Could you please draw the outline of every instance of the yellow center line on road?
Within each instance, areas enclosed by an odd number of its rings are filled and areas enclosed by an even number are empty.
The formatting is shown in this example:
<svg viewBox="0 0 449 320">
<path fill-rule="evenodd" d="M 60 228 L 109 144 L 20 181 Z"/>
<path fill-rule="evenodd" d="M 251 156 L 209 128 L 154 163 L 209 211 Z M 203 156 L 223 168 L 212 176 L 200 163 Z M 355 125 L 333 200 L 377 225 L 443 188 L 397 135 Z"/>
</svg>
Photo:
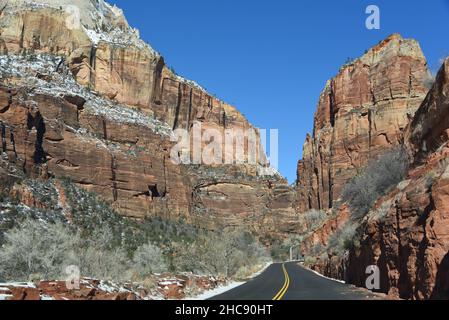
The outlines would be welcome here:
<svg viewBox="0 0 449 320">
<path fill-rule="evenodd" d="M 274 298 L 271 300 L 276 301 L 282 300 L 289 287 L 290 283 L 290 279 L 288 273 L 286 269 L 285 264 L 283 264 L 282 267 L 284 273 L 285 279 L 284 285 Z"/>
</svg>

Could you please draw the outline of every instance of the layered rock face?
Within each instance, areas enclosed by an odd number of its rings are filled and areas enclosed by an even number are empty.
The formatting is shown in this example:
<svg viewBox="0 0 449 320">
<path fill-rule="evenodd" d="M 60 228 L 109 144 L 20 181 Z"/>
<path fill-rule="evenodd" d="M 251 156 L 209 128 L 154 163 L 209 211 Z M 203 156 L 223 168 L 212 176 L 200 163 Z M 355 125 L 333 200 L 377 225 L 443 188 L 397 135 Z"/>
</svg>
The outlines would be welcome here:
<svg viewBox="0 0 449 320">
<path fill-rule="evenodd" d="M 411 299 L 447 299 L 449 295 L 448 269 L 449 235 L 447 219 L 447 200 L 449 122 L 447 121 L 449 85 L 449 62 L 445 62 L 429 92 L 425 86 L 428 76 L 425 60 L 416 42 L 393 35 L 369 51 L 365 56 L 351 64 L 342 68 L 339 75 L 328 83 L 320 98 L 319 108 L 315 117 L 315 133 L 308 137 L 304 149 L 304 160 L 300 161 L 298 169 L 299 209 L 305 211 L 311 208 L 325 209 L 335 207 L 317 229 L 305 233 L 302 250 L 304 254 L 315 258 L 311 265 L 316 270 L 330 277 L 342 279 L 358 286 L 365 287 L 367 278 L 366 267 L 374 265 L 380 269 L 380 291 L 396 298 Z M 373 208 L 361 220 L 353 219 L 347 206 L 338 202 L 345 183 L 367 164 L 368 159 L 375 157 L 395 145 L 402 145 L 408 152 L 413 161 L 406 179 L 377 201 Z M 330 242 L 331 237 L 336 238 L 345 225 L 356 228 L 351 249 L 345 248 L 345 254 L 335 253 Z"/>
<path fill-rule="evenodd" d="M 170 219 L 180 219 L 211 229 L 243 224 L 256 232 L 269 232 L 280 234 L 293 230 L 297 215 L 290 204 L 296 195 L 278 174 L 266 175 L 268 165 L 256 132 L 257 158 L 251 164 L 246 157 L 242 163 L 232 162 L 227 165 L 177 165 L 172 161 L 173 129 L 190 129 L 196 124 L 201 124 L 201 130 L 214 129 L 221 134 L 230 129 L 246 131 L 254 128 L 235 108 L 213 97 L 195 83 L 177 76 L 167 68 L 162 57 L 139 38 L 137 31 L 129 27 L 121 11 L 101 1 L 81 0 L 73 1 L 57 0 L 21 1 L 0 1 L 0 69 L 1 73 L 0 102 L 1 151 L 10 162 L 20 166 L 32 177 L 66 177 L 112 202 L 115 208 L 132 218 L 158 216 Z M 245 139 L 244 150 L 246 155 L 251 144 Z"/>
<path fill-rule="evenodd" d="M 407 299 L 449 299 L 449 266 L 448 262 L 449 246 L 449 229 L 447 209 L 448 202 L 449 160 L 448 135 L 449 125 L 447 121 L 449 85 L 449 63 L 447 59 L 437 76 L 434 85 L 404 132 L 403 144 L 414 160 L 405 181 L 401 182 L 386 195 L 378 200 L 375 205 L 359 224 L 356 241 L 361 242 L 354 247 L 344 256 L 331 256 L 327 259 L 320 259 L 314 264 L 315 269 L 329 276 L 346 280 L 347 282 L 364 287 L 367 276 L 365 272 L 367 266 L 374 265 L 380 269 L 380 291 L 388 294 L 392 297 Z M 307 239 L 306 244 L 326 243 L 328 236 L 324 227 Z M 326 236 L 317 240 L 322 235 Z"/>
<path fill-rule="evenodd" d="M 2 105 L 7 105 L 7 109 L 0 116 L 2 131 L 2 150 L 10 161 L 21 166 L 25 172 L 34 177 L 54 175 L 58 177 L 67 177 L 115 203 L 116 208 L 134 217 L 142 217 L 156 213 L 166 216 L 170 212 L 177 216 L 188 216 L 188 191 L 183 186 L 187 184 L 181 176 L 181 167 L 172 164 L 164 150 L 170 147 L 170 141 L 155 133 L 147 126 L 128 123 L 118 123 L 105 117 L 89 114 L 83 110 L 83 106 L 71 104 L 80 97 L 59 98 L 42 93 L 32 93 L 32 88 L 20 86 L 20 89 L 0 88 Z M 168 193 L 174 199 L 166 204 L 164 199 Z"/>
<path fill-rule="evenodd" d="M 362 226 L 363 236 L 360 248 L 351 253 L 348 264 L 350 268 L 347 273 L 351 282 L 359 285 L 363 283 L 363 266 L 373 264 L 379 266 L 381 273 L 381 290 L 392 295 L 407 299 L 449 299 L 449 217 L 448 213 L 449 193 L 449 159 L 448 138 L 449 123 L 447 122 L 449 102 L 449 60 L 446 60 L 437 77 L 434 85 L 406 131 L 405 144 L 411 152 L 415 161 L 407 179 L 384 198 L 379 200 L 376 206 Z"/>
<path fill-rule="evenodd" d="M 370 50 L 360 58 L 343 66 L 337 76 L 328 82 L 319 99 L 318 107 L 315 117 L 313 135 L 307 137 L 303 151 L 303 159 L 299 161 L 297 186 L 298 192 L 298 211 L 303 212 L 313 208 L 326 210 L 333 207 L 335 202 L 339 200 L 345 183 L 357 173 L 367 162 L 400 142 L 400 138 L 406 126 L 425 97 L 428 90 L 426 83 L 430 77 L 426 61 L 418 43 L 414 40 L 404 39 L 399 35 L 394 34 Z"/>
<path fill-rule="evenodd" d="M 437 75 L 432 89 L 421 106 L 410 124 L 407 128 L 404 141 L 408 148 L 414 156 L 416 162 L 425 158 L 436 151 L 449 140 L 448 133 L 449 121 L 446 116 L 448 105 L 448 100 L 447 95 L 449 83 L 449 73 L 448 60 L 446 59 L 441 69 Z"/>
<path fill-rule="evenodd" d="M 3 9 L 0 24 L 1 29 L 0 44 L 3 54 L 47 53 L 61 57 L 68 64 L 78 83 L 103 96 L 117 102 L 143 111 L 167 123 L 173 128 L 182 128 L 189 129 L 196 120 L 219 129 L 226 127 L 246 129 L 251 127 L 247 120 L 233 107 L 213 97 L 195 83 L 179 77 L 167 68 L 162 57 L 138 37 L 138 31 L 129 27 L 121 11 L 115 7 L 111 7 L 103 1 L 79 0 L 75 1 L 59 0 L 44 0 L 34 1 L 16 0 L 12 2 L 2 0 L 0 5 Z M 79 15 L 80 19 L 79 25 L 73 22 Z M 73 15 L 74 10 L 79 10 L 79 14 Z"/>
</svg>

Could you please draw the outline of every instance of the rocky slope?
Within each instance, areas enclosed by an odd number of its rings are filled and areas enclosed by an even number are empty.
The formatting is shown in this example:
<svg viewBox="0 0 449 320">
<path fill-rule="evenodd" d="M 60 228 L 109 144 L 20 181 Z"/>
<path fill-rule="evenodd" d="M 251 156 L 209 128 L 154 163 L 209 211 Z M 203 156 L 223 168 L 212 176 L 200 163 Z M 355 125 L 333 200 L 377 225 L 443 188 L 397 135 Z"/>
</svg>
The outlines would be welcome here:
<svg viewBox="0 0 449 320">
<path fill-rule="evenodd" d="M 156 216 L 174 220 L 181 219 L 198 226 L 211 229 L 243 224 L 255 232 L 280 234 L 293 231 L 297 216 L 290 204 L 295 196 L 285 180 L 277 174 L 266 176 L 267 162 L 261 151 L 255 163 L 220 165 L 175 165 L 171 160 L 170 151 L 174 145 L 173 130 L 180 128 L 190 130 L 194 124 L 202 123 L 202 130 L 215 129 L 222 134 L 226 129 L 245 130 L 254 127 L 233 107 L 215 98 L 195 83 L 178 76 L 167 67 L 162 56 L 141 40 L 137 30 L 130 28 L 121 11 L 102 1 L 85 0 L 69 1 L 65 0 L 13 1 L 1 0 L 0 5 L 0 105 L 1 151 L 6 160 L 22 167 L 30 177 L 68 177 L 78 184 L 110 201 L 117 210 L 133 218 Z M 73 8 L 68 5 L 76 6 L 80 11 L 80 25 L 73 25 Z M 250 147 L 246 141 L 245 152 Z M 261 149 L 257 138 L 257 149 Z"/>
<path fill-rule="evenodd" d="M 314 131 L 312 136 L 308 136 L 304 145 L 302 160 L 298 164 L 298 178 L 297 182 L 298 198 L 298 211 L 304 212 L 310 209 L 331 209 L 340 198 L 344 184 L 358 172 L 368 161 L 395 145 L 399 144 L 401 134 L 416 110 L 424 99 L 428 90 L 426 86 L 430 76 L 425 58 L 416 40 L 404 39 L 399 34 L 394 34 L 366 52 L 362 57 L 348 63 L 341 68 L 337 76 L 328 81 L 320 96 L 314 123 Z"/>
</svg>

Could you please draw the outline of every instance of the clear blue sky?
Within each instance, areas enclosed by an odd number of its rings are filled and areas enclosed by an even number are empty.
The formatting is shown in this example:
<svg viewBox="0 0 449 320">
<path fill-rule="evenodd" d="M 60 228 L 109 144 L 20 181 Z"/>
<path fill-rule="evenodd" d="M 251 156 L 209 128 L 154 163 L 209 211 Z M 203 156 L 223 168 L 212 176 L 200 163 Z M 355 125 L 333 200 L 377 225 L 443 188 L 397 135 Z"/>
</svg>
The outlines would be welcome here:
<svg viewBox="0 0 449 320">
<path fill-rule="evenodd" d="M 293 183 L 296 178 L 296 165 L 302 154 L 302 147 L 307 132 L 311 132 L 317 100 L 326 80 L 334 76 L 348 57 L 359 57 L 367 49 L 392 33 L 398 32 L 408 38 L 414 38 L 419 41 L 433 71 L 439 68 L 439 60 L 449 54 L 449 0 L 414 1 L 398 0 L 341 0 L 337 1 L 323 0 L 172 0 L 166 1 L 108 0 L 123 9 L 131 25 L 140 29 L 141 37 L 164 56 L 167 64 L 174 67 L 177 73 L 187 78 L 194 80 L 222 99 L 234 105 L 257 127 L 279 129 L 280 149 L 280 171 Z M 372 31 L 365 29 L 365 8 L 371 4 L 379 5 L 381 12 L 381 29 Z"/>
</svg>

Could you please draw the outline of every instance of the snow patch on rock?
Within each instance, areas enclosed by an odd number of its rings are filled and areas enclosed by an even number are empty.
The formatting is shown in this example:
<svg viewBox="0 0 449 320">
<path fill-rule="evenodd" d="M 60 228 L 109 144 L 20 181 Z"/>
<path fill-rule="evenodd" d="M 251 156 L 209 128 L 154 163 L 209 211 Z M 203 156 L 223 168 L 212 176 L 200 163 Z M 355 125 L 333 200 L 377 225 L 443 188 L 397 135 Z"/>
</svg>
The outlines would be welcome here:
<svg viewBox="0 0 449 320">
<path fill-rule="evenodd" d="M 27 56 L 15 55 L 6 55 L 0 56 L 0 75 L 4 83 L 8 83 L 8 78 L 20 78 L 19 86 L 34 88 L 30 95 L 37 94 L 45 94 L 57 97 L 63 97 L 69 95 L 78 96 L 84 98 L 86 102 L 84 106 L 85 110 L 90 114 L 103 116 L 108 119 L 120 123 L 124 123 L 144 126 L 161 135 L 172 136 L 172 129 L 165 123 L 158 120 L 151 116 L 139 111 L 99 96 L 78 84 L 69 71 L 65 70 L 63 57 L 61 57 L 45 54 L 32 54 Z"/>
</svg>

